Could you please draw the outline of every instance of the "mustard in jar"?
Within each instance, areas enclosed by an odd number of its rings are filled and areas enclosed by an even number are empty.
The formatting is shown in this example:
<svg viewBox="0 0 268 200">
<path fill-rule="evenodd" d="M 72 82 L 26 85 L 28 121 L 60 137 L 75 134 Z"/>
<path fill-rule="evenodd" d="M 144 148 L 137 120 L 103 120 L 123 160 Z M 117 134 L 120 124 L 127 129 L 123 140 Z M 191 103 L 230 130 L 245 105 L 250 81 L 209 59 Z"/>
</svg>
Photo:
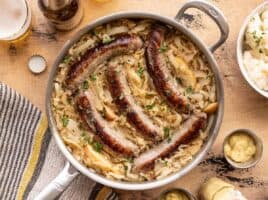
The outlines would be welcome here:
<svg viewBox="0 0 268 200">
<path fill-rule="evenodd" d="M 250 161 L 254 156 L 256 152 L 256 145 L 253 138 L 249 135 L 245 133 L 241 132 L 239 132 L 230 136 L 224 146 L 224 152 L 228 158 L 229 158 L 235 162 L 242 163 Z"/>
<path fill-rule="evenodd" d="M 161 200 L 189 200 L 189 199 L 183 192 L 176 190 L 172 190 L 174 191 L 170 191 L 165 194 L 161 197 Z"/>
</svg>

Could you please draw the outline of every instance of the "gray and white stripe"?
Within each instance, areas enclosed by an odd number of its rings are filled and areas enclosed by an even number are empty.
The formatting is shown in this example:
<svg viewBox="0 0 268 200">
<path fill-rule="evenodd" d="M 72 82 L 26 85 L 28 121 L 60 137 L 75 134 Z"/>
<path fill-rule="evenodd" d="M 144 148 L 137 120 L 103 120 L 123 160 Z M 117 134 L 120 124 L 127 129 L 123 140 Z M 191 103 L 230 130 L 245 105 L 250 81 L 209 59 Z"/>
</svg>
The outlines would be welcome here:
<svg viewBox="0 0 268 200">
<path fill-rule="evenodd" d="M 0 199 L 11 200 L 15 199 L 17 194 L 18 188 L 28 161 L 31 151 L 36 129 L 41 118 L 41 113 L 39 109 L 31 104 L 31 103 L 22 96 L 15 91 L 10 88 L 6 85 L 0 82 L 0 153 Z"/>
</svg>

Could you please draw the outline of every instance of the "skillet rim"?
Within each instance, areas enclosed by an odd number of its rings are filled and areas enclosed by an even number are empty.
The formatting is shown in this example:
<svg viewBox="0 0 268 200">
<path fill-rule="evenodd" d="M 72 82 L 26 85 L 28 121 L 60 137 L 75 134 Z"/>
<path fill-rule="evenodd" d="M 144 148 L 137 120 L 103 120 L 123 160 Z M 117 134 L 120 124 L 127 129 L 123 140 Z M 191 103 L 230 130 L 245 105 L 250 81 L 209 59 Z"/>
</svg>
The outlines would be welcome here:
<svg viewBox="0 0 268 200">
<path fill-rule="evenodd" d="M 222 78 L 218 66 L 212 53 L 206 45 L 190 30 L 174 19 L 162 16 L 154 13 L 141 11 L 127 11 L 125 12 L 119 12 L 97 19 L 78 31 L 74 36 L 65 43 L 62 49 L 61 49 L 54 62 L 51 70 L 49 76 L 46 93 L 46 112 L 50 130 L 60 150 L 70 163 L 80 172 L 91 179 L 97 182 L 110 187 L 126 190 L 144 190 L 151 189 L 163 186 L 175 181 L 183 176 L 198 165 L 211 148 L 218 134 L 223 117 L 224 111 L 224 92 Z M 59 64 L 71 46 L 78 41 L 81 37 L 83 35 L 97 26 L 116 20 L 125 18 L 148 19 L 159 21 L 175 28 L 187 36 L 198 48 L 205 56 L 214 74 L 215 78 L 216 91 L 218 106 L 217 113 L 210 117 L 209 124 L 209 132 L 208 137 L 199 151 L 191 161 L 180 170 L 162 179 L 142 182 L 128 182 L 112 180 L 105 177 L 97 173 L 92 169 L 88 168 L 75 159 L 71 152 L 67 150 L 67 147 L 62 140 L 59 133 L 58 133 L 50 104 L 53 90 L 53 81 Z"/>
</svg>

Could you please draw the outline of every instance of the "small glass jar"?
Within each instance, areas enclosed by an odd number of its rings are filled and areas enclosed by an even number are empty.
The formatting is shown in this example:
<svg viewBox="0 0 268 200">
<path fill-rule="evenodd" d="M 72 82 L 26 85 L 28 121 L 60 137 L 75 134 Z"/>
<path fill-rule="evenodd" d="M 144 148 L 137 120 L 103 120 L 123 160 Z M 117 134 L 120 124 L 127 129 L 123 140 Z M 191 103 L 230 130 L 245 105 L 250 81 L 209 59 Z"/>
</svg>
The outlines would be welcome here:
<svg viewBox="0 0 268 200">
<path fill-rule="evenodd" d="M 56 29 L 64 31 L 70 30 L 76 27 L 81 21 L 83 17 L 83 9 L 81 5 L 81 1 L 79 0 L 38 0 L 39 7 L 43 14 Z"/>
</svg>

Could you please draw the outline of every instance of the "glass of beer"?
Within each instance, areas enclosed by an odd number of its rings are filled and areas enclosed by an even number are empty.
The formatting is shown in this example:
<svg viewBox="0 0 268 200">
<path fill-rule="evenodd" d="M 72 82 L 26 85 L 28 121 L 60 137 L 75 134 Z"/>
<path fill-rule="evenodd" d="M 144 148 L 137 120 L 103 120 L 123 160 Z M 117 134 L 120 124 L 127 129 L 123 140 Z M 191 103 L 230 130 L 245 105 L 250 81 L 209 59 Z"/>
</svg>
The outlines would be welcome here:
<svg viewBox="0 0 268 200">
<path fill-rule="evenodd" d="M 26 37 L 27 33 L 29 33 L 31 21 L 31 11 L 28 2 L 25 0 L 0 0 L 0 41 L 14 42 L 22 39 Z"/>
</svg>

